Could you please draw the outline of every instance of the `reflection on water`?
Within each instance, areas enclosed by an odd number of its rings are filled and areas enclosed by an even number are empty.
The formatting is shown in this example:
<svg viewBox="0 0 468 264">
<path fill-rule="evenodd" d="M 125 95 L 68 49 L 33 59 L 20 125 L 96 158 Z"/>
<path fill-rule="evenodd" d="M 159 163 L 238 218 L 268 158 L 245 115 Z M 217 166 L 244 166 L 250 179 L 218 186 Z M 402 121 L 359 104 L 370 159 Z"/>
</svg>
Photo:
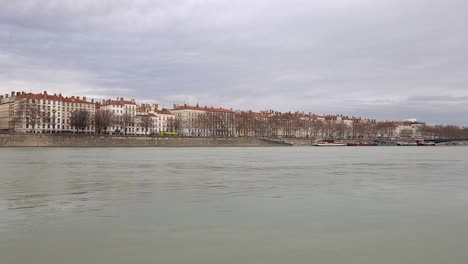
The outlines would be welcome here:
<svg viewBox="0 0 468 264">
<path fill-rule="evenodd" d="M 286 263 L 468 263 L 466 248 L 468 241 L 468 148 L 461 147 L 413 148 L 313 148 L 296 148 L 86 148 L 36 148 L 0 149 L 0 255 L 3 263 Z"/>
</svg>

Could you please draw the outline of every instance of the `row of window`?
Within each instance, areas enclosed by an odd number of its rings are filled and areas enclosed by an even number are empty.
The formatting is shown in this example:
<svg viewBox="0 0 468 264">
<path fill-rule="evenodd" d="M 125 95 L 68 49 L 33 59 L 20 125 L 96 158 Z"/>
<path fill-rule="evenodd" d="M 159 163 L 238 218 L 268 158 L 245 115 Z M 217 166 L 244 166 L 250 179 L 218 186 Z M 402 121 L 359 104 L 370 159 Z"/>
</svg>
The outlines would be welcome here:
<svg viewBox="0 0 468 264">
<path fill-rule="evenodd" d="M 52 100 L 44 100 L 38 99 L 37 102 L 38 104 L 59 105 L 76 107 L 80 107 L 80 108 L 84 107 L 89 108 L 94 108 L 94 104 L 72 103 L 66 102 L 68 103 Z M 36 99 L 27 99 L 26 102 L 29 103 L 36 103 Z"/>
<path fill-rule="evenodd" d="M 55 125 L 47 124 L 42 124 L 42 129 L 61 129 L 62 126 L 62 129 L 72 129 L 72 127 L 67 125 L 68 126 Z M 94 126 L 89 126 L 84 130 L 94 130 Z M 26 129 L 32 128 L 32 125 L 26 123 L 25 128 L 28 128 Z M 41 125 L 39 124 L 34 127 L 36 128 L 41 128 Z"/>
</svg>

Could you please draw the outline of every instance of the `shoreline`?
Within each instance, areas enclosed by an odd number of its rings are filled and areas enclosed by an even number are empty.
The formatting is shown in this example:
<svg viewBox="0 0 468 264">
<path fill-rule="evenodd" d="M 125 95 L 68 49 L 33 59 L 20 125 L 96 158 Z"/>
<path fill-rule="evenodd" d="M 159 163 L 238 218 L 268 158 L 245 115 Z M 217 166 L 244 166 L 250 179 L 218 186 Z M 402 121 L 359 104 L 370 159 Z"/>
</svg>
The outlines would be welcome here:
<svg viewBox="0 0 468 264">
<path fill-rule="evenodd" d="M 11 147 L 77 147 L 100 148 L 123 147 L 166 147 L 170 148 L 185 147 L 268 147 L 300 146 L 304 147 L 313 145 L 311 139 L 291 138 L 277 139 L 273 139 L 249 137 L 191 137 L 151 136 L 119 135 L 72 134 L 19 134 L 10 133 L 6 134 L 0 134 L 0 148 Z M 437 144 L 436 146 L 468 146 L 468 141 L 461 141 L 457 142 L 450 142 Z M 364 147 L 362 146 L 353 146 L 356 147 Z M 347 141 L 352 142 L 352 140 Z"/>
<path fill-rule="evenodd" d="M 97 147 L 101 148 L 110 147 L 266 147 L 270 146 L 272 147 L 291 146 L 291 144 L 283 142 L 277 142 L 265 139 L 258 138 L 236 137 L 229 138 L 213 137 L 161 137 L 129 136 L 90 135 L 62 134 L 0 134 L 0 147 L 91 147 Z"/>
</svg>

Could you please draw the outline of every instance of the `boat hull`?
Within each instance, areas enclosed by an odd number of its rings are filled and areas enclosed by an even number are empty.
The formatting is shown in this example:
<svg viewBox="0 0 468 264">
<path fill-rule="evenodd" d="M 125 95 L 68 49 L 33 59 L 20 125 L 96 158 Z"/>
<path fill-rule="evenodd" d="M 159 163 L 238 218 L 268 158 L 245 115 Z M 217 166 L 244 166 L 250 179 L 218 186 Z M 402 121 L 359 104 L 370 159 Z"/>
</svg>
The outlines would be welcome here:
<svg viewBox="0 0 468 264">
<path fill-rule="evenodd" d="M 349 143 L 345 145 L 349 146 L 375 146 L 378 144 L 370 143 Z"/>
<path fill-rule="evenodd" d="M 316 143 L 311 145 L 316 146 L 321 146 L 325 147 L 336 146 L 346 146 L 346 144 L 338 143 Z"/>
</svg>

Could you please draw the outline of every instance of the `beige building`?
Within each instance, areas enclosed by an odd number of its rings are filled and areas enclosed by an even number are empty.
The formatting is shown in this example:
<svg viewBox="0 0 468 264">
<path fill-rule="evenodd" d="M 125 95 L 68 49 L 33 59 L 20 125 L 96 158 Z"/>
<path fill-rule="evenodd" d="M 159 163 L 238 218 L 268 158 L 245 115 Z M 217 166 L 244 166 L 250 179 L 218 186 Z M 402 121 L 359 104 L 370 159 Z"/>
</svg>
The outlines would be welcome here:
<svg viewBox="0 0 468 264">
<path fill-rule="evenodd" d="M 420 128 L 424 126 L 426 124 L 422 122 L 418 122 L 416 118 L 411 118 L 398 123 L 395 129 L 395 135 L 396 135 L 400 138 L 417 138 L 421 137 Z"/>
<path fill-rule="evenodd" d="M 11 94 L 7 94 L 3 95 L 0 96 L 0 130 L 3 131 L 14 131 L 14 104 L 17 93 L 15 92 L 11 92 Z"/>
<path fill-rule="evenodd" d="M 70 122 L 70 116 L 73 111 L 83 109 L 89 112 L 89 126 L 82 132 L 87 133 L 94 133 L 93 117 L 95 110 L 95 106 L 94 102 L 87 102 L 86 98 L 72 97 L 64 97 L 60 94 L 56 94 L 50 95 L 46 92 L 37 94 L 20 92 L 12 92 L 10 96 L 2 96 L 0 107 L 0 129 L 23 133 L 60 133 L 73 132 Z"/>
<path fill-rule="evenodd" d="M 228 109 L 209 107 L 190 106 L 185 104 L 186 105 L 176 106 L 170 111 L 175 115 L 174 126 L 179 134 L 185 136 L 197 136 L 202 137 L 206 136 L 229 137 L 234 136 L 234 111 Z"/>
</svg>

